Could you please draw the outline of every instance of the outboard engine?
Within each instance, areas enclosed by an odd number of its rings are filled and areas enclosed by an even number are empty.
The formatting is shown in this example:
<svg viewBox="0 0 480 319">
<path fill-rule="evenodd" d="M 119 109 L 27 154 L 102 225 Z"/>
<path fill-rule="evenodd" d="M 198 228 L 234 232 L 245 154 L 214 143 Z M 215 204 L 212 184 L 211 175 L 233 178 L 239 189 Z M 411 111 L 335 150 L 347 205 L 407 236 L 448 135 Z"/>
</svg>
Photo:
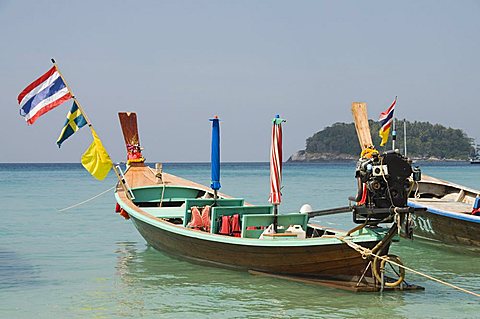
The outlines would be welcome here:
<svg viewBox="0 0 480 319">
<path fill-rule="evenodd" d="M 380 154 L 373 149 L 367 156 L 363 157 L 357 162 L 356 175 L 358 186 L 357 196 L 348 198 L 358 203 L 353 208 L 353 219 L 355 223 L 365 223 L 369 225 L 376 225 L 380 223 L 386 223 L 393 222 L 395 213 L 407 213 L 414 210 L 407 206 L 408 196 L 413 184 L 416 174 L 412 177 L 413 172 L 410 160 L 395 151 L 390 151 Z"/>
</svg>

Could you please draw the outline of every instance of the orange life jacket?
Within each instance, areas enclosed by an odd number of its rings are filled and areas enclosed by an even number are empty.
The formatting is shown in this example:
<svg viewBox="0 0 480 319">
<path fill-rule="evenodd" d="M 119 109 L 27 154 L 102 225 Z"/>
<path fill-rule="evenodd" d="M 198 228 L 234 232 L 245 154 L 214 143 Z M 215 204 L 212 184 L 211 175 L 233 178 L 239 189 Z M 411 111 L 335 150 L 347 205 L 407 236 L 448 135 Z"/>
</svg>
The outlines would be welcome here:
<svg viewBox="0 0 480 319">
<path fill-rule="evenodd" d="M 220 229 L 219 234 L 226 235 L 230 235 L 231 231 L 230 224 L 230 217 L 228 216 L 222 216 L 221 221 L 221 225 Z"/>
<path fill-rule="evenodd" d="M 189 224 L 188 223 L 188 227 L 196 229 L 202 229 L 203 225 L 203 221 L 199 211 L 197 207 L 192 207 L 191 210 L 191 220 Z"/>
<path fill-rule="evenodd" d="M 119 214 L 127 220 L 131 218 L 130 217 L 128 213 L 123 209 L 121 209 Z"/>
<path fill-rule="evenodd" d="M 210 227 L 211 223 L 210 218 L 210 206 L 206 205 L 203 209 L 202 211 L 201 218 L 203 223 L 203 227 L 205 231 L 210 232 Z"/>
<path fill-rule="evenodd" d="M 231 231 L 234 237 L 241 237 L 241 232 L 240 221 L 239 219 L 240 215 L 238 214 L 236 214 L 232 216 L 231 221 Z"/>
</svg>

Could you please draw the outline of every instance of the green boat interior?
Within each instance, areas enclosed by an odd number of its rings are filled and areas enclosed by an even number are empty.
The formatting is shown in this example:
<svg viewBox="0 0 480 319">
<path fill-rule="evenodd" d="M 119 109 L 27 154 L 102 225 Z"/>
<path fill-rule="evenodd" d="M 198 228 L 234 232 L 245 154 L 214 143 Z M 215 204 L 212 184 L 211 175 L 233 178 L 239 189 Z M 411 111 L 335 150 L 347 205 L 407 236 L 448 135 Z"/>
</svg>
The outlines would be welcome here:
<svg viewBox="0 0 480 319">
<path fill-rule="evenodd" d="M 273 222 L 275 217 L 272 205 L 245 205 L 244 198 L 225 198 L 221 197 L 216 199 L 204 197 L 212 194 L 199 189 L 186 187 L 156 185 L 154 186 L 140 187 L 132 189 L 135 204 L 148 214 L 174 224 L 181 225 L 188 228 L 192 218 L 192 208 L 196 207 L 201 211 L 206 205 L 210 206 L 210 222 L 209 233 L 219 234 L 222 220 L 226 216 L 230 218 L 236 215 L 239 221 L 240 233 L 237 237 L 258 239 Z M 304 231 L 307 238 L 335 235 L 335 231 L 308 224 L 308 213 L 277 214 L 277 221 L 277 239 L 295 239 L 301 237 L 286 230 L 293 225 L 297 230 Z"/>
</svg>

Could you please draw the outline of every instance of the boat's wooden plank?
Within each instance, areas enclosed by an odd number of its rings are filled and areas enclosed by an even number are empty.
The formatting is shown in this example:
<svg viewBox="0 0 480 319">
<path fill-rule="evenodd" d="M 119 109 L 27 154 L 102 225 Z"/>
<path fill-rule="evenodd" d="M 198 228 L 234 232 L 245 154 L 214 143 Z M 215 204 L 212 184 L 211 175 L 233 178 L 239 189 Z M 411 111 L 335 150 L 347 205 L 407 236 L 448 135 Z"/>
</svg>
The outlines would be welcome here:
<svg viewBox="0 0 480 319">
<path fill-rule="evenodd" d="M 428 184 L 433 184 L 439 186 L 443 186 L 447 188 L 454 189 L 455 189 L 459 192 L 463 191 L 464 192 L 464 196 L 471 196 L 475 197 L 476 195 L 480 194 L 480 190 L 469 187 L 468 187 L 451 182 L 436 178 L 428 175 L 422 174 L 422 177 L 420 182 L 419 183 L 421 187 L 423 183 L 424 185 L 425 183 L 425 187 L 428 188 Z"/>
<path fill-rule="evenodd" d="M 213 194 L 211 189 L 205 186 L 200 184 L 171 174 L 165 173 L 162 174 L 162 182 L 159 183 L 156 176 L 156 172 L 148 166 L 139 166 L 131 165 L 125 173 L 125 178 L 129 186 L 132 188 L 147 186 L 160 185 L 164 184 L 167 185 L 173 185 L 184 186 L 201 189 L 208 193 L 212 193 Z M 219 197 L 230 198 L 232 197 L 222 193 L 218 193 Z"/>
<path fill-rule="evenodd" d="M 185 208 L 183 207 L 143 207 L 142 210 L 158 218 L 182 218 L 182 220 L 185 216 Z"/>
<path fill-rule="evenodd" d="M 370 129 L 368 121 L 367 104 L 363 102 L 353 102 L 351 108 L 358 137 L 360 146 L 361 146 L 362 150 L 369 147 L 373 146 Z"/>
<path fill-rule="evenodd" d="M 274 274 L 250 270 L 249 273 L 253 275 L 259 275 L 269 277 L 310 284 L 322 286 L 332 288 L 345 290 L 355 292 L 376 292 L 381 290 L 381 286 L 377 283 L 363 280 L 359 282 L 358 278 L 354 277 L 349 281 L 333 280 L 296 276 L 289 276 L 277 274 Z M 425 288 L 420 286 L 414 285 L 405 285 L 403 286 L 393 287 L 389 287 L 385 286 L 383 290 L 424 290 Z"/>
<path fill-rule="evenodd" d="M 466 203 L 453 201 L 432 200 L 416 199 L 410 199 L 410 201 L 419 205 L 440 210 L 452 212 L 457 213 L 471 213 L 472 209 L 472 205 Z"/>
<path fill-rule="evenodd" d="M 293 276 L 289 276 L 249 270 L 249 274 L 287 280 L 297 282 L 322 286 L 332 288 L 345 290 L 355 292 L 372 292 L 379 291 L 379 288 L 372 285 L 367 286 L 366 284 L 359 285 L 354 281 L 341 281 L 325 280 L 317 279 L 306 277 Z"/>
<path fill-rule="evenodd" d="M 139 145 L 139 140 L 137 124 L 137 118 L 136 113 L 130 112 L 120 112 L 118 113 L 125 142 L 126 145 Z"/>
</svg>

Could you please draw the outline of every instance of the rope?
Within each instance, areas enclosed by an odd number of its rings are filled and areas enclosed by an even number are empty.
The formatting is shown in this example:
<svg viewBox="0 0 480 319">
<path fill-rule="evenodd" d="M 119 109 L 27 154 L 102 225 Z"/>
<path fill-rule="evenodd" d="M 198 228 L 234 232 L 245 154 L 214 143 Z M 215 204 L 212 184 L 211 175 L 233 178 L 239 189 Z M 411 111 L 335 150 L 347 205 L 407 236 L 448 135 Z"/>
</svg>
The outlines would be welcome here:
<svg viewBox="0 0 480 319">
<path fill-rule="evenodd" d="M 163 179 L 163 177 L 160 177 L 161 180 L 162 182 L 162 193 L 159 205 L 159 207 L 162 207 L 164 198 L 165 191 L 166 185 Z M 149 166 L 147 166 L 154 175 L 156 178 L 160 178 L 156 175 L 159 173 L 158 172 L 154 170 Z"/>
<path fill-rule="evenodd" d="M 415 270 L 393 261 L 385 257 L 376 254 L 373 251 L 379 250 L 374 248 L 375 249 L 370 250 L 349 240 L 342 236 L 334 236 L 338 239 L 342 241 L 348 245 L 348 246 L 361 254 L 363 259 L 373 256 L 380 259 L 421 276 L 449 287 L 456 289 L 465 293 L 470 294 L 476 297 L 480 297 L 480 294 L 476 293 L 444 281 L 433 277 L 424 273 Z M 388 193 L 392 207 L 396 208 L 394 204 L 390 189 L 389 184 L 386 178 L 385 173 L 382 168 L 381 175 L 384 180 L 386 184 Z M 418 182 L 416 182 L 417 188 L 415 192 L 415 197 L 417 197 L 419 187 Z M 357 228 L 355 228 L 348 232 L 347 236 L 351 234 Z M 408 193 L 412 191 L 414 185 L 413 183 Z M 383 156 L 380 161 L 380 165 L 383 165 Z M 395 212 L 398 219 L 399 217 L 396 211 Z"/>
<path fill-rule="evenodd" d="M 424 273 L 417 271 L 413 269 L 400 264 L 388 259 L 385 257 L 375 254 L 371 250 L 361 246 L 349 240 L 345 239 L 345 237 L 340 236 L 336 236 L 336 238 L 344 242 L 350 247 L 360 253 L 365 260 L 369 256 L 374 256 L 387 262 L 409 271 L 426 278 L 439 283 L 455 289 L 474 296 L 480 298 L 480 294 L 474 292 L 460 287 L 444 281 L 433 277 Z"/>
<path fill-rule="evenodd" d="M 84 204 L 99 197 L 112 190 L 117 186 L 113 186 L 107 190 L 99 194 L 98 194 L 91 198 L 76 204 L 62 209 L 57 210 L 60 212 L 62 212 L 71 209 Z"/>
</svg>

